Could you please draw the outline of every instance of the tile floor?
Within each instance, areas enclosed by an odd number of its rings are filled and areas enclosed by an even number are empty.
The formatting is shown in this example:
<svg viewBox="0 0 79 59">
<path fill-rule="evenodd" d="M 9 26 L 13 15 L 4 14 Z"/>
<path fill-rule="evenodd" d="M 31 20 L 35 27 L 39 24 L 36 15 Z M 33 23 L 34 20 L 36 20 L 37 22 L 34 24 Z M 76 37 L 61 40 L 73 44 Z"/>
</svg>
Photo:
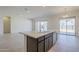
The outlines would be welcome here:
<svg viewBox="0 0 79 59">
<path fill-rule="evenodd" d="M 56 44 L 48 51 L 50 52 L 79 52 L 79 37 L 66 35 L 59 34 L 58 37 Z"/>
<path fill-rule="evenodd" d="M 20 34 L 3 34 L 5 35 L 0 35 L 0 52 L 21 52 L 25 51 L 24 48 L 24 36 Z"/>
<path fill-rule="evenodd" d="M 0 35 L 0 52 L 25 52 L 25 47 L 26 49 L 25 44 L 24 36 L 21 34 L 7 34 L 3 35 Z M 58 37 L 56 44 L 48 51 L 50 52 L 79 52 L 79 37 L 71 36 L 59 34 Z"/>
</svg>

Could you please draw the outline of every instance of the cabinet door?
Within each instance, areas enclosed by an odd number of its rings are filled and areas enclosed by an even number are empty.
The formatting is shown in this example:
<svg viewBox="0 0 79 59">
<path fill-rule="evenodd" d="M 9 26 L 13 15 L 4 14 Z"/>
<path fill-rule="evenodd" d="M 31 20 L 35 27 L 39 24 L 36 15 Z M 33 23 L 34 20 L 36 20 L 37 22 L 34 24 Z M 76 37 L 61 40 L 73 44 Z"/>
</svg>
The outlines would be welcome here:
<svg viewBox="0 0 79 59">
<path fill-rule="evenodd" d="M 49 38 L 45 39 L 45 52 L 47 52 L 49 48 L 48 47 L 48 39 Z"/>
<path fill-rule="evenodd" d="M 34 38 L 27 36 L 27 52 L 37 52 L 37 40 Z"/>
<path fill-rule="evenodd" d="M 44 41 L 42 41 L 38 43 L 38 52 L 44 52 L 45 50 L 45 48 Z"/>
<path fill-rule="evenodd" d="M 54 46 L 57 40 L 57 33 L 53 33 L 53 44 Z"/>
<path fill-rule="evenodd" d="M 48 38 L 48 43 L 49 45 L 48 44 L 49 50 L 53 45 L 53 38 L 51 37 Z"/>
</svg>

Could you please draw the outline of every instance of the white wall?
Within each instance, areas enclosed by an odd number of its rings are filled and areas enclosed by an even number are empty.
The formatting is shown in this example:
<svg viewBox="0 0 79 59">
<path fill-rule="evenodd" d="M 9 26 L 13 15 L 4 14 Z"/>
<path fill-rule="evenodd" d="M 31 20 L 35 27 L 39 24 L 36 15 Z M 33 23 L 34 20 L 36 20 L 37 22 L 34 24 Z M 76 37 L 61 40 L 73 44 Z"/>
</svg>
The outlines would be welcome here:
<svg viewBox="0 0 79 59">
<path fill-rule="evenodd" d="M 13 17 L 16 19 L 12 20 L 11 21 L 11 32 L 14 33 L 21 32 L 32 31 L 32 24 L 31 20 L 25 19 L 21 17 Z"/>
<path fill-rule="evenodd" d="M 1 18 L 0 19 L 0 34 L 3 34 L 3 22 Z"/>
<path fill-rule="evenodd" d="M 24 16 L 28 16 L 27 15 L 24 10 L 25 9 L 14 7 L 10 8 L 6 7 L 0 7 L 0 34 L 4 33 L 3 32 L 3 22 L 2 17 L 5 16 L 10 16 L 11 18 L 11 33 L 16 33 L 20 32 L 31 31 L 32 29 L 32 24 L 31 20 L 28 20 L 27 17 Z"/>
<path fill-rule="evenodd" d="M 59 26 L 58 20 L 60 20 L 56 17 L 58 16 L 53 16 L 49 18 L 48 21 L 48 30 L 57 31 L 58 31 L 58 24 Z"/>
</svg>

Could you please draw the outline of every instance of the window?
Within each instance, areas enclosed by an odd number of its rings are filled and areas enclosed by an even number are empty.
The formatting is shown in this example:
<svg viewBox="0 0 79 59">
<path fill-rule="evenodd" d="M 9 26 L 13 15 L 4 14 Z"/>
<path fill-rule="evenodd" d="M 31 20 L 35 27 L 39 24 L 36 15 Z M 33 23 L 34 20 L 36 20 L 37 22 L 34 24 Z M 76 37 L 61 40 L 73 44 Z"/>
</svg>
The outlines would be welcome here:
<svg viewBox="0 0 79 59">
<path fill-rule="evenodd" d="M 36 29 L 38 32 L 42 32 L 47 31 L 47 23 L 49 22 L 45 21 L 38 21 L 36 24 Z"/>
<path fill-rule="evenodd" d="M 60 32 L 67 34 L 75 35 L 75 17 L 70 17 L 72 18 L 68 17 L 70 18 L 64 18 L 60 20 Z"/>
</svg>

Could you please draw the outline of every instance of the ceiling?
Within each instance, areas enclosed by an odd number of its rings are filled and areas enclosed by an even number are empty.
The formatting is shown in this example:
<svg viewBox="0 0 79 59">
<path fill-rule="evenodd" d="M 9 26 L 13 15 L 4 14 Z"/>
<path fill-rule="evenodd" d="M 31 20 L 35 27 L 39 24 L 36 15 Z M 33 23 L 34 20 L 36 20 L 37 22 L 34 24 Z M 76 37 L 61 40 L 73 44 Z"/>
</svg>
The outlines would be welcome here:
<svg viewBox="0 0 79 59">
<path fill-rule="evenodd" d="M 67 12 L 72 11 L 79 10 L 79 7 L 77 6 L 0 6 L 0 11 L 3 10 L 1 11 L 5 10 L 3 11 L 9 11 L 9 14 L 11 12 L 15 13 L 15 12 L 20 14 L 21 16 L 23 14 L 27 16 L 25 17 L 32 18 L 39 17 L 52 15 L 56 15 L 62 13 L 66 12 L 65 11 L 65 7 L 67 10 Z"/>
</svg>

